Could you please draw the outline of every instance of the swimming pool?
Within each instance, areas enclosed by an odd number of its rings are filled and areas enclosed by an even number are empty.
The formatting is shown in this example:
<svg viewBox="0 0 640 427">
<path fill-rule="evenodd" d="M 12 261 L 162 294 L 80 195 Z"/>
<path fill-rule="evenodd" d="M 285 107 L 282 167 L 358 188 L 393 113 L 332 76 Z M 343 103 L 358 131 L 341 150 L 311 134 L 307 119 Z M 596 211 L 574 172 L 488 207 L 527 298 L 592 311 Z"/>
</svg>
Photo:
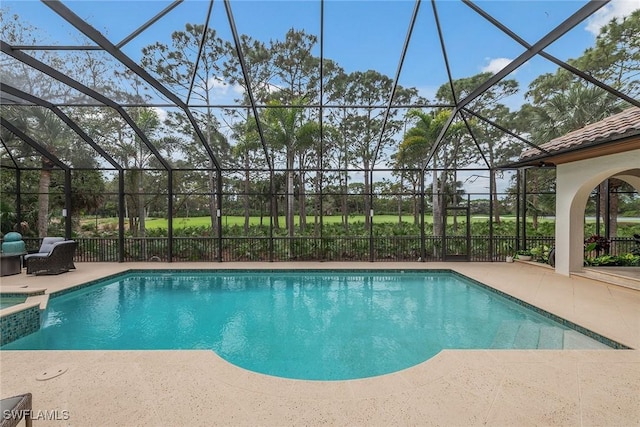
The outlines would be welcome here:
<svg viewBox="0 0 640 427">
<path fill-rule="evenodd" d="M 404 369 L 424 361 L 445 349 L 513 348 L 601 348 L 606 346 L 451 272 L 341 271 L 146 272 L 130 273 L 50 299 L 40 331 L 5 345 L 1 349 L 211 349 L 229 362 L 253 371 L 290 378 L 332 380 L 369 377 Z"/>
<path fill-rule="evenodd" d="M 27 297 L 26 295 L 17 295 L 19 296 L 12 295 L 8 296 L 4 296 L 0 293 L 0 310 L 25 302 Z"/>
</svg>

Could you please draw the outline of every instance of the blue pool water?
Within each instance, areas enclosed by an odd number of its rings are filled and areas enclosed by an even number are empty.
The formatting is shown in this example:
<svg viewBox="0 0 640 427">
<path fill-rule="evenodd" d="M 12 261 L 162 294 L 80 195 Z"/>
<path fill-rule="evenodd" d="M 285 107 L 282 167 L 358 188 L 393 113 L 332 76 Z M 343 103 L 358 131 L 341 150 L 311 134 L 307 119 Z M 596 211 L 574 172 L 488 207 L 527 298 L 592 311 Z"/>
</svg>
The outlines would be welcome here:
<svg viewBox="0 0 640 427">
<path fill-rule="evenodd" d="M 369 377 L 403 369 L 427 360 L 443 349 L 533 348 L 564 348 L 568 329 L 553 321 L 456 275 L 449 273 L 403 272 L 260 272 L 217 272 L 131 273 L 51 299 L 39 331 L 2 347 L 8 349 L 211 349 L 229 362 L 253 371 L 290 378 L 332 380 Z M 587 346 L 597 342 L 583 336 Z"/>
<path fill-rule="evenodd" d="M 26 301 L 26 296 L 4 296 L 0 295 L 0 310 L 19 304 L 20 304 Z"/>
</svg>

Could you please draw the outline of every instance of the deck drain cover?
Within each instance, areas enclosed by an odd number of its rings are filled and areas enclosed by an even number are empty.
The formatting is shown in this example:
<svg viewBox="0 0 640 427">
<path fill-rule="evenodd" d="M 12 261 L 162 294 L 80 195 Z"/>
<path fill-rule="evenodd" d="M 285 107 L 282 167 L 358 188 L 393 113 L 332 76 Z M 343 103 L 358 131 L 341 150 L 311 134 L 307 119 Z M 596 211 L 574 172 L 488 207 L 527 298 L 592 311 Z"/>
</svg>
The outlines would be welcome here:
<svg viewBox="0 0 640 427">
<path fill-rule="evenodd" d="M 41 372 L 36 378 L 37 381 L 44 381 L 52 379 L 61 375 L 68 371 L 68 367 L 64 366 L 57 366 L 59 367 L 54 367 L 50 369 L 47 369 Z"/>
</svg>

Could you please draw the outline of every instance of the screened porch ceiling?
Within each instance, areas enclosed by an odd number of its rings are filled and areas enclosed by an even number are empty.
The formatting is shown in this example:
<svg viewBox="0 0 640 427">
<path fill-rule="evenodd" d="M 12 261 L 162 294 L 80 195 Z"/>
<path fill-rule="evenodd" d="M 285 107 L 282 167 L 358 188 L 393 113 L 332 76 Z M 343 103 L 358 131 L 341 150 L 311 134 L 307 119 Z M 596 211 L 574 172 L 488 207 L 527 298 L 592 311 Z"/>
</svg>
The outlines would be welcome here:
<svg viewBox="0 0 640 427">
<path fill-rule="evenodd" d="M 55 168 L 121 170 L 136 168 L 164 170 L 192 169 L 235 170 L 247 167 L 269 171 L 286 169 L 286 158 L 274 148 L 273 133 L 267 122 L 292 111 L 315 123 L 319 157 L 331 157 L 328 145 L 335 143 L 338 116 L 376 117 L 355 136 L 367 141 L 345 141 L 369 151 L 370 164 L 344 165 L 329 158 L 312 165 L 317 170 L 353 168 L 369 171 L 388 170 L 408 128 L 413 125 L 409 110 L 418 109 L 434 116 L 445 107 L 452 112 L 416 166 L 424 170 L 441 166 L 454 131 L 465 135 L 469 146 L 468 160 L 452 167 L 491 169 L 497 166 L 493 161 L 496 141 L 513 140 L 520 148 L 503 160 L 516 161 L 522 152 L 535 146 L 526 130 L 519 132 L 483 112 L 497 84 L 512 78 L 519 86 L 501 102 L 513 111 L 523 104 L 529 83 L 541 74 L 554 72 L 559 67 L 580 77 L 591 87 L 619 98 L 624 104 L 640 107 L 640 102 L 567 63 L 590 45 L 580 45 L 584 33 L 610 5 L 608 1 L 337 1 L 176 1 L 6 1 L 2 2 L 1 79 L 1 167 L 37 170 L 45 157 Z M 359 82 L 375 81 L 367 94 L 356 93 L 337 76 L 358 74 Z M 280 52 L 268 64 L 262 56 L 266 48 L 276 46 Z M 483 73 L 483 78 L 464 88 L 456 82 Z M 473 121 L 488 125 L 492 132 L 476 133 Z M 150 125 L 145 110 L 153 111 L 157 121 Z M 122 141 L 135 141 L 133 154 Z M 128 162 L 133 156 L 147 161 L 136 164 Z"/>
</svg>

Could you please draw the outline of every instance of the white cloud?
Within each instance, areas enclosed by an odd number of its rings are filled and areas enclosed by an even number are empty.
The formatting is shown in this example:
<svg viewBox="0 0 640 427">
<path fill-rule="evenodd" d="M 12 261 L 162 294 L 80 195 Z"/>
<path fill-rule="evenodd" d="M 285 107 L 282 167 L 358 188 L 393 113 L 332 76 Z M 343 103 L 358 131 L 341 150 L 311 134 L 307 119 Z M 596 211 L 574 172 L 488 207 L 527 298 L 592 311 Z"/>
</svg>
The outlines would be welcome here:
<svg viewBox="0 0 640 427">
<path fill-rule="evenodd" d="M 506 58 L 485 58 L 489 62 L 485 66 L 481 68 L 481 72 L 490 72 L 494 74 L 501 70 L 512 61 L 512 59 Z"/>
<path fill-rule="evenodd" d="M 640 0 L 612 0 L 610 3 L 600 9 L 592 16 L 587 21 L 586 30 L 597 36 L 599 33 L 601 28 L 610 22 L 613 18 L 622 18 L 630 15 L 634 11 L 640 8 Z"/>
<path fill-rule="evenodd" d="M 157 107 L 153 107 L 153 109 L 156 113 L 157 114 L 160 121 L 160 122 L 164 122 L 167 118 L 168 116 L 168 112 L 164 109 Z"/>
<path fill-rule="evenodd" d="M 432 101 L 436 99 L 436 95 L 437 91 L 439 88 L 439 86 L 430 86 L 426 85 L 428 86 L 417 86 L 418 94 L 421 96 L 430 101 Z"/>
<path fill-rule="evenodd" d="M 230 87 L 233 92 L 238 93 L 243 93 L 244 89 L 239 85 L 235 84 L 231 85 L 227 82 L 218 76 L 214 76 L 209 79 L 208 84 L 212 91 L 219 96 L 224 96 L 228 94 Z"/>
<path fill-rule="evenodd" d="M 232 90 L 236 93 L 241 94 L 245 92 L 244 87 L 238 84 L 235 84 L 232 86 Z"/>
</svg>

